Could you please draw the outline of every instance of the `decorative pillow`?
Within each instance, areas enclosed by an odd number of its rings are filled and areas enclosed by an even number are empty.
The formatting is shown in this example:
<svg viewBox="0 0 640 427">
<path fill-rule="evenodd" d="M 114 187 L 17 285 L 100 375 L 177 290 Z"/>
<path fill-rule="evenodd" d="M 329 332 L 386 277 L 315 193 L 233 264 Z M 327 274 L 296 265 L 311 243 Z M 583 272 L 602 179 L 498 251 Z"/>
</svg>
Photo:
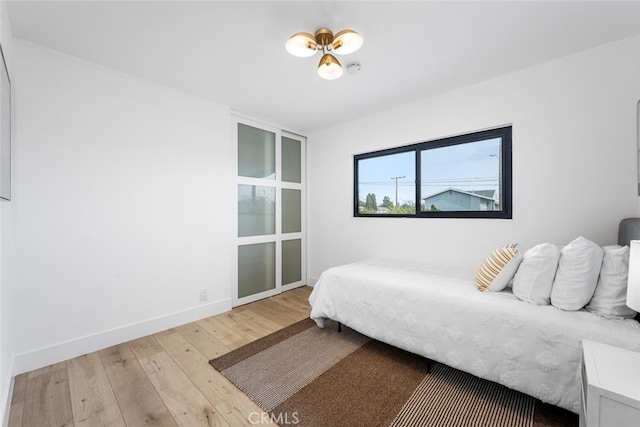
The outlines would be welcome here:
<svg viewBox="0 0 640 427">
<path fill-rule="evenodd" d="M 629 246 L 611 245 L 603 247 L 604 252 L 604 256 L 600 273 L 595 292 L 590 302 L 585 308 L 586 310 L 604 317 L 611 318 L 632 318 L 636 315 L 635 311 L 626 306 L 626 297 L 628 276 L 629 260 Z"/>
<path fill-rule="evenodd" d="M 549 305 L 552 288 L 561 253 L 559 248 L 555 245 L 548 243 L 542 243 L 526 251 L 522 261 L 515 275 L 513 285 L 513 294 L 519 299 L 528 303 L 539 305 Z"/>
<path fill-rule="evenodd" d="M 484 260 L 476 276 L 475 281 L 480 291 L 501 291 L 506 287 L 513 277 L 522 259 L 522 255 L 517 248 L 517 244 L 510 244 L 496 249 Z"/>
<path fill-rule="evenodd" d="M 589 302 L 594 294 L 604 255 L 604 251 L 599 245 L 581 236 L 571 242 L 562 249 L 558 267 L 551 294 L 551 304 L 560 309 L 572 311 L 581 309 Z"/>
</svg>

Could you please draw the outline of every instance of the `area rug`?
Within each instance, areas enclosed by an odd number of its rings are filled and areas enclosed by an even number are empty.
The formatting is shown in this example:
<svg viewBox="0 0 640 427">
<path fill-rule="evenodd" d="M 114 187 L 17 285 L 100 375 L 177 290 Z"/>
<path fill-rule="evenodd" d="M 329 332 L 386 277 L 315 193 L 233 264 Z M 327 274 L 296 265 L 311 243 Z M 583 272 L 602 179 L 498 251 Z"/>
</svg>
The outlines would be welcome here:
<svg viewBox="0 0 640 427">
<path fill-rule="evenodd" d="M 431 367 L 431 372 L 427 374 L 427 361 L 422 357 L 371 339 L 345 327 L 338 333 L 334 324 L 328 323 L 326 328 L 320 330 L 311 319 L 307 319 L 210 361 L 210 364 L 245 393 L 279 425 L 316 426 L 385 426 L 404 427 L 427 426 L 466 426 L 517 427 L 534 426 L 535 399 L 513 390 L 440 364 Z"/>
</svg>

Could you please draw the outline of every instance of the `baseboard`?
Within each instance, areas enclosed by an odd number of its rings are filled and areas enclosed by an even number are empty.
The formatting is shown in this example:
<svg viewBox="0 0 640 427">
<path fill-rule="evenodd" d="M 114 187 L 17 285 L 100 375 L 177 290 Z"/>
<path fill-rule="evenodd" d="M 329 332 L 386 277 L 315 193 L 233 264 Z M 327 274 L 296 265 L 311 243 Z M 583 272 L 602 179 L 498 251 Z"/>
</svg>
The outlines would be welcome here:
<svg viewBox="0 0 640 427">
<path fill-rule="evenodd" d="M 313 287 L 315 287 L 315 284 L 318 282 L 319 278 L 309 276 L 307 281 L 307 285 Z"/>
<path fill-rule="evenodd" d="M 167 315 L 132 324 L 44 347 L 31 351 L 14 355 L 13 376 L 89 353 L 178 326 L 227 311 L 231 309 L 231 299 L 225 299 Z"/>
<path fill-rule="evenodd" d="M 3 384 L 4 387 L 1 389 L 6 392 L 1 396 L 2 400 L 2 405 L 3 411 L 0 415 L 0 418 L 2 422 L 2 427 L 8 427 L 9 422 L 11 402 L 12 398 L 15 379 L 14 375 L 7 375 L 8 384 Z M 9 368 L 9 373 L 13 372 L 13 360 L 12 358 L 11 365 Z"/>
</svg>

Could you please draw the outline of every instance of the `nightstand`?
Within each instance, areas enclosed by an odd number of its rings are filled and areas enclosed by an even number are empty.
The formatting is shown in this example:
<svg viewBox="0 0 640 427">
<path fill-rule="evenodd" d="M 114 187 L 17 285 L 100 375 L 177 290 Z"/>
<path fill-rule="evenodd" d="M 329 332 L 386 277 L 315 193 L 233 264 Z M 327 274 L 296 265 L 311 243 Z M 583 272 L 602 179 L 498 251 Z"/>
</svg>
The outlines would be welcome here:
<svg viewBox="0 0 640 427">
<path fill-rule="evenodd" d="M 580 427 L 586 427 L 631 426 L 636 427 L 640 425 L 640 353 L 588 340 L 582 340 L 582 401 L 580 413 Z"/>
</svg>

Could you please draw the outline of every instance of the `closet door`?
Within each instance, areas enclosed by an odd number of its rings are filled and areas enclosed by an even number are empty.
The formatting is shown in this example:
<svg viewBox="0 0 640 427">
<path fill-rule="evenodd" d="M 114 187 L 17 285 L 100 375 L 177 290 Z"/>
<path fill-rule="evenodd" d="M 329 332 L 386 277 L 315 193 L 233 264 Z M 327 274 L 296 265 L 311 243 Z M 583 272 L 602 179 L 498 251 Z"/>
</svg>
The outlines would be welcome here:
<svg viewBox="0 0 640 427">
<path fill-rule="evenodd" d="M 233 305 L 236 306 L 271 296 L 296 286 L 301 286 L 306 275 L 304 264 L 303 203 L 304 149 L 304 139 L 290 134 L 284 134 L 281 130 L 243 119 L 237 119 L 234 128 L 237 145 L 237 237 L 235 283 Z"/>
<path fill-rule="evenodd" d="M 282 170 L 281 195 L 280 199 L 282 215 L 281 255 L 282 287 L 284 291 L 306 284 L 302 281 L 306 276 L 306 259 L 304 234 L 305 224 L 305 204 L 303 182 L 303 178 L 305 174 L 304 164 L 305 148 L 305 139 L 299 136 L 283 132 L 281 138 L 281 160 Z"/>
</svg>

